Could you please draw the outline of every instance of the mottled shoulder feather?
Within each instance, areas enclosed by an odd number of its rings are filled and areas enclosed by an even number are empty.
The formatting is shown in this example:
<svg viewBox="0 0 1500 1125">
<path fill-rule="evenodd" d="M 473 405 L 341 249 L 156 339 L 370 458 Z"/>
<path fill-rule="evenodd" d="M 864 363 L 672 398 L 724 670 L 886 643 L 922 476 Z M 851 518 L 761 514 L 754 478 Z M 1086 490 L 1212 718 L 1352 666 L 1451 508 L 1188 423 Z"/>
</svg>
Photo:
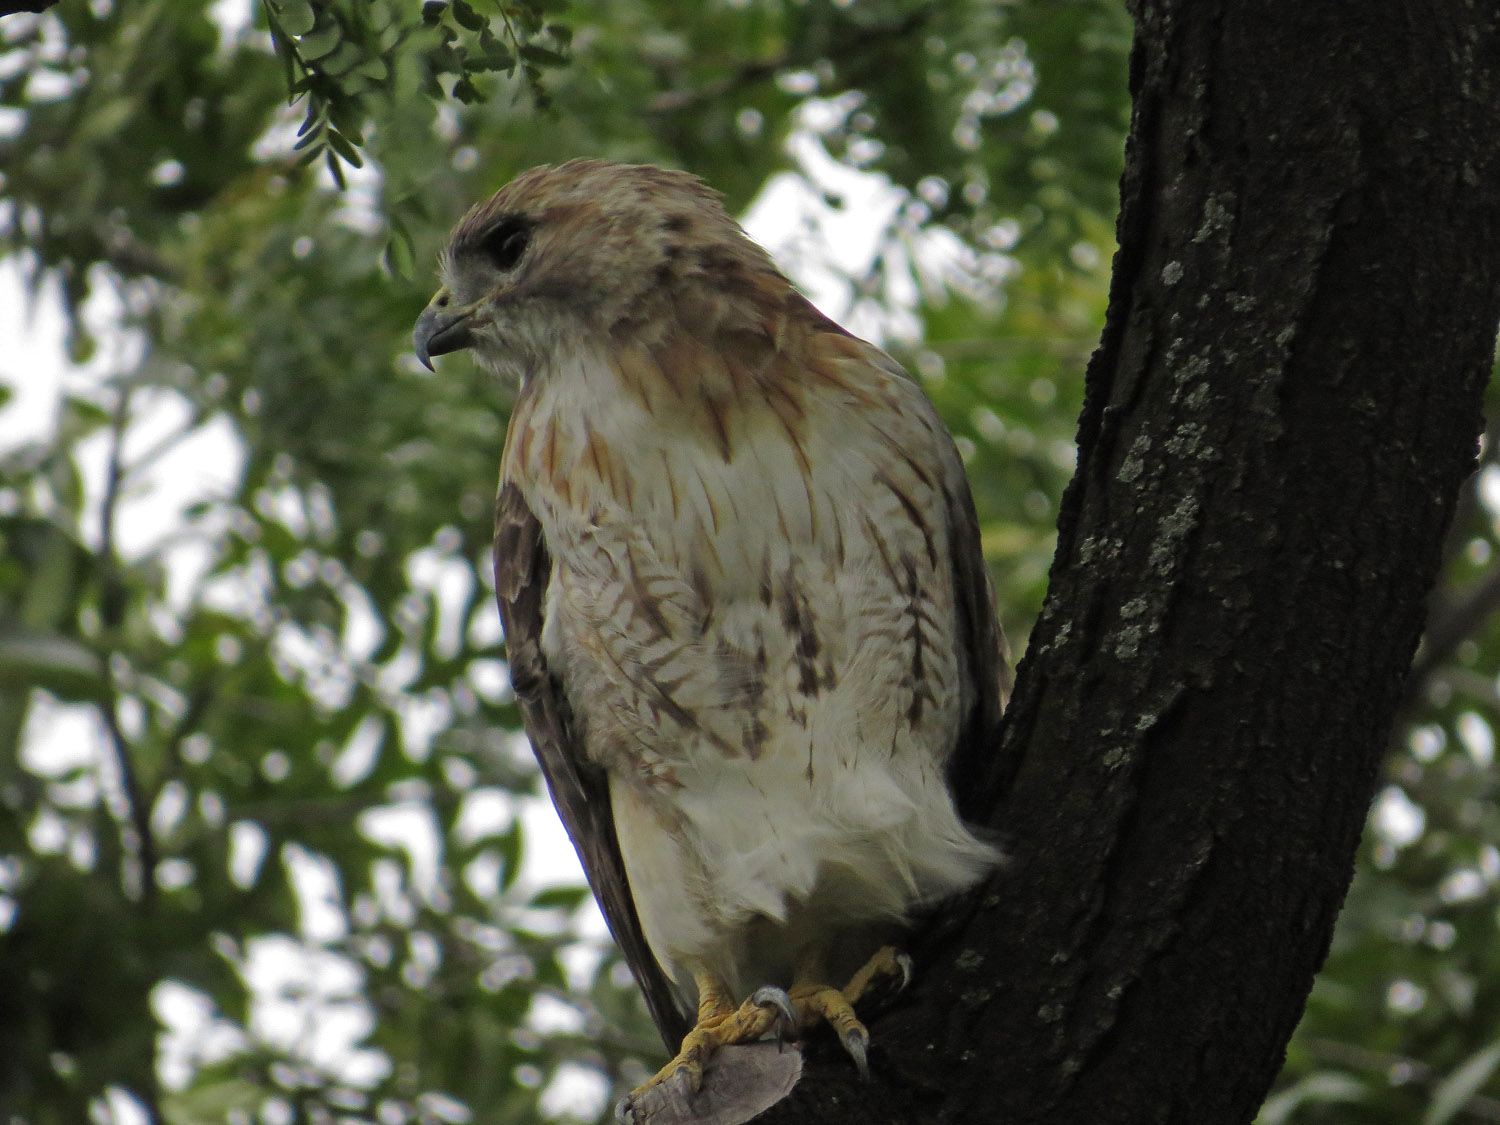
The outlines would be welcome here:
<svg viewBox="0 0 1500 1125">
<path fill-rule="evenodd" d="M 675 1052 L 688 1027 L 674 1001 L 670 984 L 648 946 L 635 909 L 618 844 L 606 780 L 600 771 L 586 762 L 573 733 L 570 707 L 558 679 L 549 669 L 541 648 L 544 608 L 551 563 L 539 522 L 515 484 L 505 483 L 497 500 L 494 566 L 497 594 L 513 684 L 519 698 L 525 726 L 557 811 L 579 855 L 583 868 L 608 924 L 644 994 L 651 1015 L 669 1050 Z"/>
</svg>

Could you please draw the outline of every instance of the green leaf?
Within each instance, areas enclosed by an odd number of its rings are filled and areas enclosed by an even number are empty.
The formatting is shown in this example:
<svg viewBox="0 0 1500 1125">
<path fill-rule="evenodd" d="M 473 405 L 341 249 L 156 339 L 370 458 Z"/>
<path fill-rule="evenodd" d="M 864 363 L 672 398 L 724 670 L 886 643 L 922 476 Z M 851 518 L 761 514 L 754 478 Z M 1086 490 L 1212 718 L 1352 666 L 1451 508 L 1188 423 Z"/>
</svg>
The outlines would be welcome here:
<svg viewBox="0 0 1500 1125">
<path fill-rule="evenodd" d="M 1292 1086 L 1267 1099 L 1255 1121 L 1255 1125 L 1289 1125 L 1298 1109 L 1304 1104 L 1359 1103 L 1370 1093 L 1365 1083 L 1349 1075 L 1335 1071 L 1320 1071 L 1306 1076 Z"/>
<path fill-rule="evenodd" d="M 327 149 L 325 153 L 325 163 L 338 188 L 342 191 L 347 189 L 347 181 L 341 164 L 333 149 Z"/>
<path fill-rule="evenodd" d="M 344 160 L 355 168 L 363 167 L 363 161 L 354 145 L 336 129 L 329 129 L 326 134 L 326 138 L 332 147 Z"/>
<path fill-rule="evenodd" d="M 336 23 L 331 23 L 298 39 L 299 52 L 305 61 L 315 61 L 332 53 L 344 39 L 341 27 Z"/>
<path fill-rule="evenodd" d="M 307 130 L 293 146 L 294 151 L 319 143 L 324 133 L 324 123 L 320 120 L 315 121 L 310 117 L 304 124 L 303 129 Z"/>
<path fill-rule="evenodd" d="M 543 67 L 561 67 L 567 65 L 568 59 L 559 52 L 533 44 L 529 43 L 522 45 L 519 49 L 519 53 L 522 59 Z"/>
<path fill-rule="evenodd" d="M 494 49 L 487 51 L 481 55 L 469 58 L 464 65 L 466 70 L 478 72 L 494 72 L 511 70 L 515 63 L 515 57 L 503 47 L 497 45 Z"/>
<path fill-rule="evenodd" d="M 371 58 L 361 64 L 354 69 L 353 74 L 370 80 L 374 82 L 383 82 L 387 80 L 390 74 L 390 69 L 384 60 L 379 58 Z"/>
<path fill-rule="evenodd" d="M 472 31 L 477 31 L 487 26 L 487 20 L 468 3 L 464 0 L 452 0 L 452 10 L 455 20 L 463 27 Z"/>
<path fill-rule="evenodd" d="M 530 905 L 537 908 L 552 908 L 575 909 L 587 898 L 590 892 L 587 887 L 558 886 L 547 888 L 537 893 L 532 899 Z"/>
<path fill-rule="evenodd" d="M 24 632 L 0 633 L 0 689 L 27 690 L 33 687 L 44 687 L 65 698 L 94 698 L 104 691 L 103 667 L 99 658 L 88 646 L 59 634 Z"/>
<path fill-rule="evenodd" d="M 1500 1065 L 1500 1041 L 1490 1045 L 1475 1053 L 1461 1066 L 1436 1085 L 1427 1111 L 1421 1125 L 1446 1125 L 1455 1118 L 1473 1096 L 1478 1093 Z"/>
<path fill-rule="evenodd" d="M 275 0 L 273 6 L 283 28 L 291 35 L 301 37 L 312 31 L 316 22 L 316 15 L 309 0 Z"/>
</svg>

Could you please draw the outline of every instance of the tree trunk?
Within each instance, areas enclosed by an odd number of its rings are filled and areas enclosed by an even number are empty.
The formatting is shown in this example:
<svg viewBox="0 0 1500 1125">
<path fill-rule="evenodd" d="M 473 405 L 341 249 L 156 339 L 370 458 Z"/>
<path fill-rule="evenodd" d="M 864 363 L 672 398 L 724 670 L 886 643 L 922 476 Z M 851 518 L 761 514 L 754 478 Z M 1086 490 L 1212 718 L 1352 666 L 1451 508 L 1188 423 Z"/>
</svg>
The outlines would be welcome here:
<svg viewBox="0 0 1500 1125">
<path fill-rule="evenodd" d="M 1500 19 L 1491 0 L 1374 0 L 1366 4 L 1139 2 L 1131 82 L 1135 102 L 1107 327 L 1088 374 L 1077 474 L 1065 497 L 1048 600 L 1025 659 L 996 760 L 997 812 L 1013 860 L 979 896 L 947 912 L 924 947 L 917 984 L 872 1027 L 874 1081 L 857 1083 L 845 1059 L 815 1049 L 798 1089 L 758 1121 L 1249 1122 L 1275 1077 L 1334 926 L 1458 487 L 1471 467 L 1500 302 Z"/>
</svg>

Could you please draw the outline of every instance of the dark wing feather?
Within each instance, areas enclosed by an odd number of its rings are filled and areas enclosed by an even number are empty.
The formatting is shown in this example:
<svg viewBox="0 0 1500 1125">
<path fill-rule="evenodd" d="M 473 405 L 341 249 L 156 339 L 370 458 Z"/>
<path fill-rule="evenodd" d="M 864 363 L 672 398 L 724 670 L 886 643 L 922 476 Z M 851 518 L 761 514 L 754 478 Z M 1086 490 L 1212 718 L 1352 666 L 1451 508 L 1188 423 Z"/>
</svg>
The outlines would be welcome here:
<svg viewBox="0 0 1500 1125">
<path fill-rule="evenodd" d="M 998 762 L 997 728 L 1014 680 L 1005 640 L 998 624 L 994 595 L 984 562 L 974 501 L 966 480 L 960 475 L 956 489 L 950 482 L 944 486 L 955 589 L 959 633 L 960 657 L 968 670 L 976 695 L 948 768 L 949 784 L 961 817 L 975 823 L 984 823 L 990 818 L 1002 779 L 995 775 Z"/>
<path fill-rule="evenodd" d="M 573 735 L 568 701 L 557 676 L 552 673 L 541 650 L 544 604 L 552 565 L 539 522 L 514 484 L 506 483 L 497 501 L 494 565 L 499 608 L 505 634 L 512 683 L 518 695 L 526 729 L 558 813 L 580 857 L 585 874 L 612 933 L 643 992 L 650 1013 L 668 1049 L 674 1054 L 688 1029 L 667 978 L 647 944 L 634 905 L 617 840 L 607 784 L 602 772 L 587 762 Z"/>
</svg>

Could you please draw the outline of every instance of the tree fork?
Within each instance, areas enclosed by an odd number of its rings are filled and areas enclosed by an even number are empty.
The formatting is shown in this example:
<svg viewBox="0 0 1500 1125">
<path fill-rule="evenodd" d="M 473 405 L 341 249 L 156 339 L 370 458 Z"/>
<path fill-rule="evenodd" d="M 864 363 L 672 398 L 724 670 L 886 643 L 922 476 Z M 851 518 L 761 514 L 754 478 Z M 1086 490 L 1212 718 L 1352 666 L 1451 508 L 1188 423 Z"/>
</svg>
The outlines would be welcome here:
<svg viewBox="0 0 1500 1125">
<path fill-rule="evenodd" d="M 1077 473 L 1064 498 L 1049 594 L 1024 661 L 989 783 L 1012 860 L 984 891 L 939 919 L 909 995 L 872 1025 L 874 1081 L 860 1084 L 838 1056 L 814 1050 L 798 1088 L 757 1121 L 1249 1122 L 1275 1077 L 1332 933 L 1460 484 L 1471 469 L 1500 302 L 1500 13 L 1482 0 L 1377 1 L 1358 10 L 1280 0 L 1254 5 L 1140 0 L 1131 76 L 1134 104 L 1107 326 L 1088 370 Z"/>
</svg>

